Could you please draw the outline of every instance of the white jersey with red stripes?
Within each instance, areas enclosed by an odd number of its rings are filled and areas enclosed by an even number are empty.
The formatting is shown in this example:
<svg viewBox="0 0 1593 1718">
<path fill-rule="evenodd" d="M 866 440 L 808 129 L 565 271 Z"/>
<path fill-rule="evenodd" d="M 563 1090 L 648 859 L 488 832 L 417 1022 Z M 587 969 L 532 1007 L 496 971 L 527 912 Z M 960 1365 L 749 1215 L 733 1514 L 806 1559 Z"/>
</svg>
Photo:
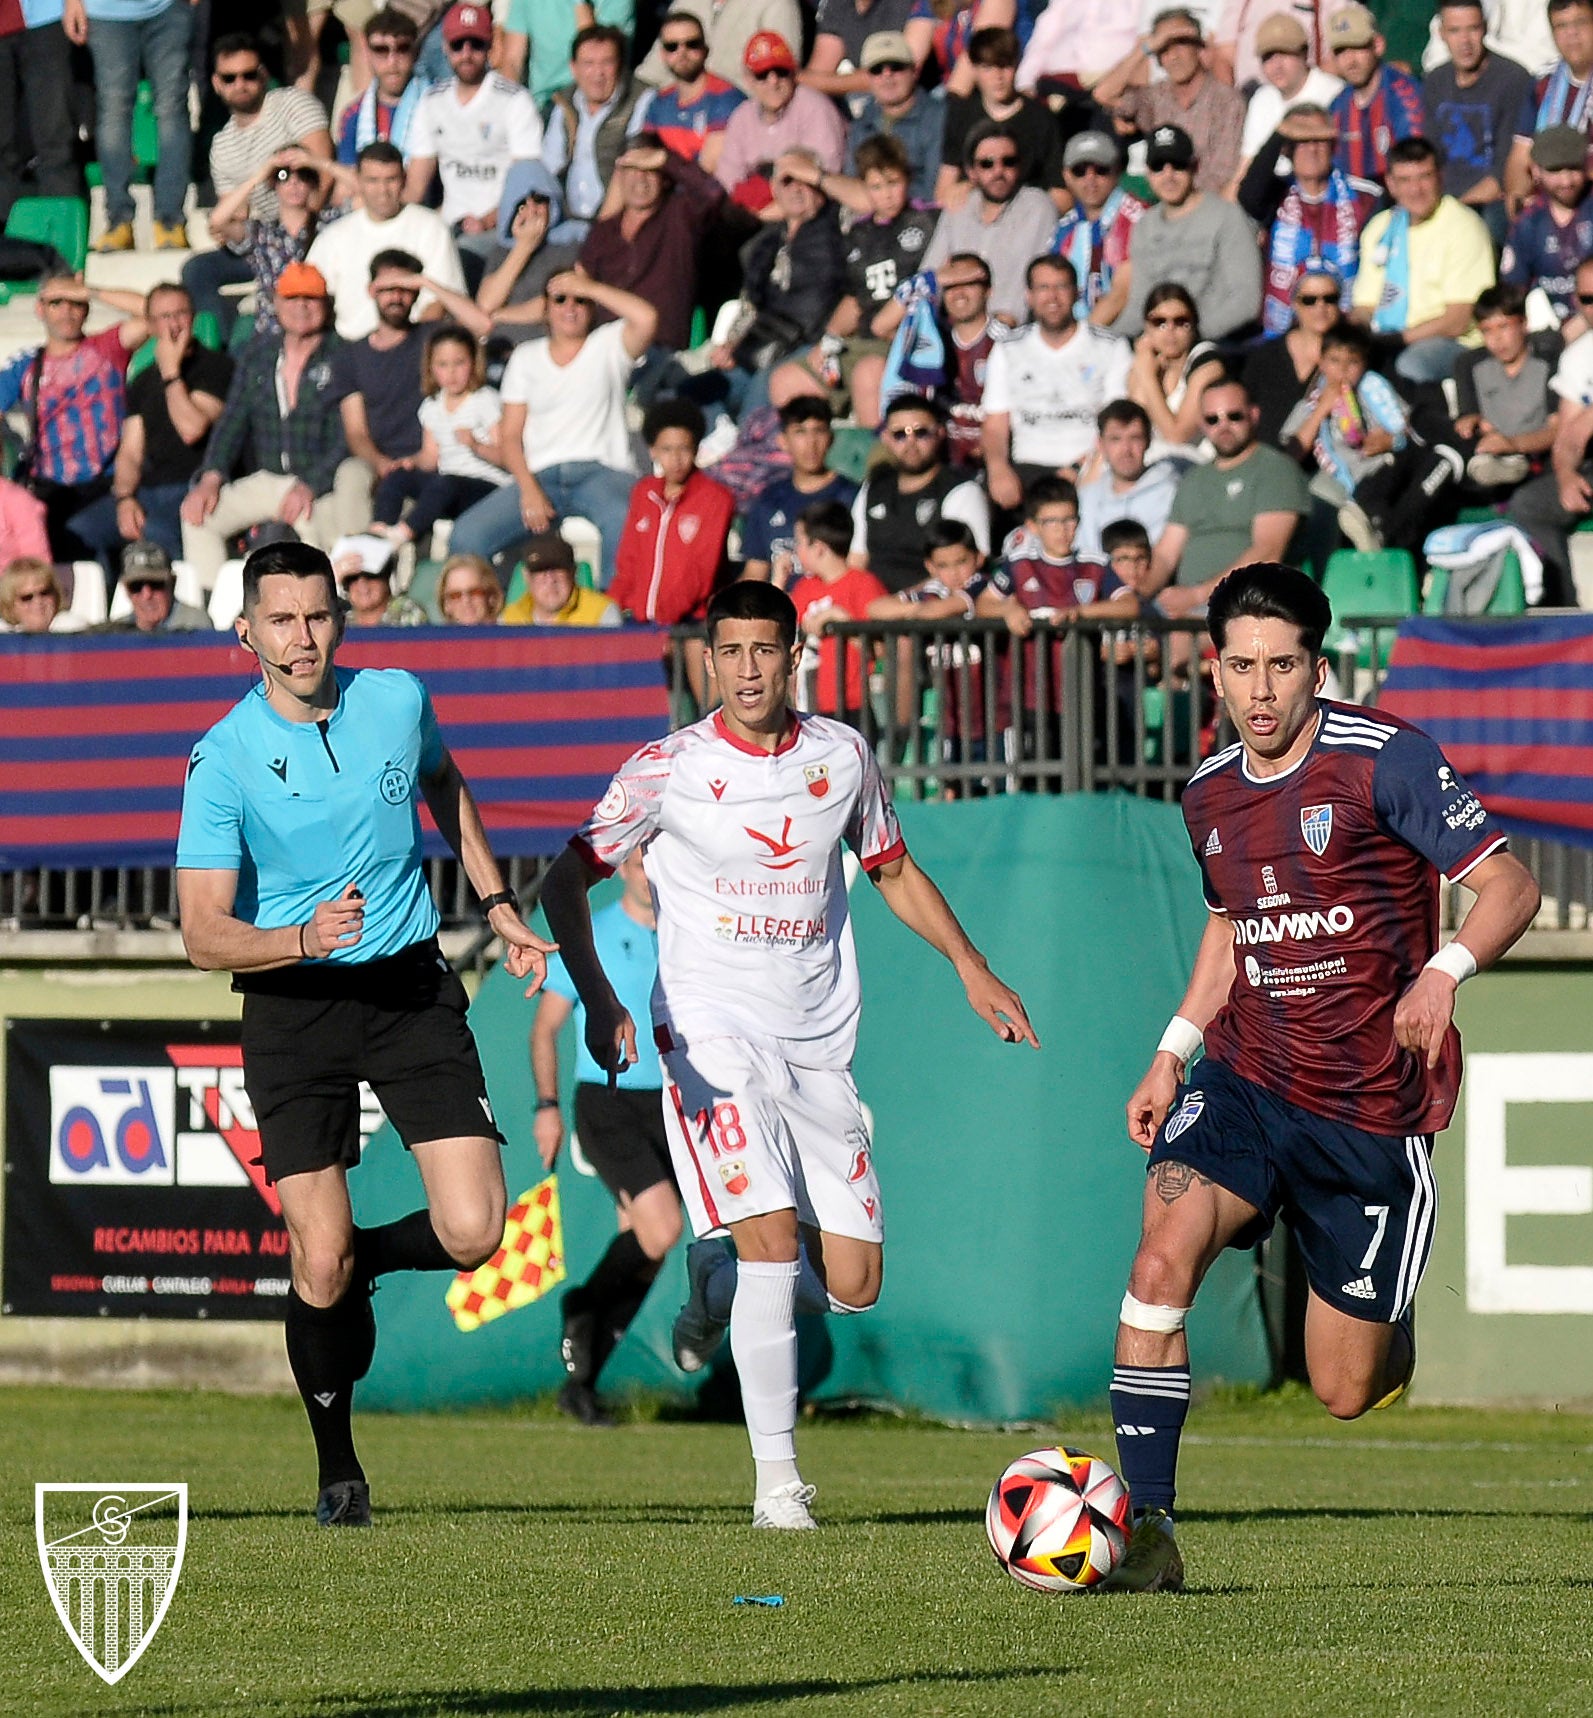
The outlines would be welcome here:
<svg viewBox="0 0 1593 1718">
<path fill-rule="evenodd" d="M 734 737 L 717 713 L 638 751 L 623 766 L 574 841 L 598 867 L 610 871 L 636 846 L 646 843 L 647 868 L 658 915 L 659 973 L 653 996 L 653 1021 L 664 1049 L 706 1038 L 735 1037 L 765 1044 L 798 1067 L 846 1067 L 854 1051 L 861 995 L 842 858 L 843 843 L 871 871 L 905 853 L 899 826 L 873 754 L 857 730 L 826 717 L 797 715 L 775 751 L 765 752 Z"/>
</svg>

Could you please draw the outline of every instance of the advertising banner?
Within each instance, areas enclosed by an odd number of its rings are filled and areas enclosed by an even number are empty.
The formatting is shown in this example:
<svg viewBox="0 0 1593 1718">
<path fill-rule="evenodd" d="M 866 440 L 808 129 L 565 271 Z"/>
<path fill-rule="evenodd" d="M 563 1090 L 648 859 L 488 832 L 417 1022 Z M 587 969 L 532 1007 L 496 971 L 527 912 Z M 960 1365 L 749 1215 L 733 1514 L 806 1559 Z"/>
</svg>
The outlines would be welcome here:
<svg viewBox="0 0 1593 1718">
<path fill-rule="evenodd" d="M 151 1317 L 181 1319 L 280 1319 L 288 1286 L 288 1241 L 276 1192 L 262 1179 L 252 1109 L 244 1091 L 237 1021 L 7 1020 L 4 1236 L 0 1305 L 6 1315 Z"/>
</svg>

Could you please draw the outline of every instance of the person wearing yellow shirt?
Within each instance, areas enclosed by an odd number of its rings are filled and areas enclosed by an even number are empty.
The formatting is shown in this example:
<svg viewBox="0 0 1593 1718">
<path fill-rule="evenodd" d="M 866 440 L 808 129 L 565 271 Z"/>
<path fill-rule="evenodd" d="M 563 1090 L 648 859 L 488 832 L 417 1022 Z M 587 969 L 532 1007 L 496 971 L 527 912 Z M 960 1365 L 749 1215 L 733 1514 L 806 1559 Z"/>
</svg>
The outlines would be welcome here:
<svg viewBox="0 0 1593 1718">
<path fill-rule="evenodd" d="M 599 591 L 577 586 L 574 550 L 557 531 L 547 531 L 528 540 L 520 559 L 526 575 L 526 593 L 503 608 L 499 624 L 586 627 L 618 627 L 622 622 L 621 610 Z"/>
</svg>

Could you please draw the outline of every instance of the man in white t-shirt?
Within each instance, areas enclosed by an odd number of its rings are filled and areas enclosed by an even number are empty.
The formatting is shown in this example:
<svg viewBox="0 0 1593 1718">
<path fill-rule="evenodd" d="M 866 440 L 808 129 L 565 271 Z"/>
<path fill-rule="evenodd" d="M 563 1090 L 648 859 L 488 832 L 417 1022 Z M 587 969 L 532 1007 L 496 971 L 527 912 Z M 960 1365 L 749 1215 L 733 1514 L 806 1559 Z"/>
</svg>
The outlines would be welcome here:
<svg viewBox="0 0 1593 1718">
<path fill-rule="evenodd" d="M 810 1529 L 812 1491 L 796 1468 L 797 1312 L 857 1314 L 876 1302 L 883 1277 L 883 1218 L 868 1126 L 850 1070 L 861 1003 L 842 852 L 849 847 L 894 914 L 952 962 L 974 1011 L 1006 1042 L 1038 1043 L 1018 996 L 993 974 L 932 881 L 909 857 L 872 749 L 850 725 L 792 711 L 788 695 L 796 664 L 797 614 L 789 596 L 770 584 L 742 580 L 714 596 L 707 611 L 707 663 L 723 702 L 713 715 L 640 750 L 628 761 L 547 877 L 540 898 L 586 1012 L 586 1044 L 599 1065 L 617 1073 L 636 1059 L 636 1029 L 594 953 L 588 891 L 643 844 L 658 911 L 659 965 L 650 1021 L 665 1067 L 664 1110 L 672 1161 L 697 1240 L 687 1256 L 691 1294 L 674 1327 L 674 1354 L 683 1371 L 701 1370 L 729 1328 L 755 1466 L 754 1527 Z"/>
<path fill-rule="evenodd" d="M 1133 351 L 1128 342 L 1074 317 L 1078 278 L 1071 262 L 1060 256 L 1039 256 L 1027 265 L 1026 297 L 1033 321 L 1020 335 L 995 345 L 987 362 L 983 432 L 987 484 L 993 503 L 1009 512 L 1021 508 L 1025 485 L 1036 476 L 1059 473 L 1072 478 L 1097 444 L 1096 416 L 1110 401 L 1125 396 Z"/>
<path fill-rule="evenodd" d="M 1293 14 L 1278 12 L 1264 19 L 1255 33 L 1255 50 L 1263 76 L 1248 104 L 1240 148 L 1241 161 L 1231 183 L 1236 187 L 1254 157 L 1270 138 L 1285 114 L 1300 105 L 1315 106 L 1327 110 L 1344 86 L 1342 80 L 1311 63 L 1309 38 L 1303 25 Z"/>
<path fill-rule="evenodd" d="M 653 341 L 658 321 L 656 308 L 638 296 L 571 270 L 552 277 L 545 292 L 548 336 L 516 347 L 499 386 L 503 404 L 501 439 L 506 468 L 514 481 L 461 514 L 449 540 L 452 553 L 475 553 L 490 560 L 565 516 L 584 517 L 597 527 L 601 537 L 602 583 L 605 589 L 614 576 L 616 548 L 627 516 L 637 468 L 624 406 L 632 372 Z M 593 329 L 594 305 L 616 319 Z"/>
<path fill-rule="evenodd" d="M 454 77 L 433 86 L 422 98 L 409 134 L 405 200 L 415 204 L 424 201 L 434 176 L 440 174 L 443 190 L 442 217 L 457 234 L 464 250 L 484 256 L 493 248 L 504 177 L 514 163 L 541 158 L 543 127 L 529 91 L 490 69 L 488 59 L 494 31 L 490 9 L 461 0 L 445 13 L 440 30 Z"/>
<path fill-rule="evenodd" d="M 337 333 L 346 341 L 365 339 L 378 327 L 376 304 L 369 290 L 371 260 L 382 251 L 403 250 L 420 260 L 418 271 L 454 290 L 465 290 L 458 253 L 446 223 L 434 210 L 403 202 L 404 164 L 400 151 L 387 141 L 369 143 L 359 154 L 357 174 L 361 205 L 317 234 L 306 259 L 321 271 L 333 296 Z M 425 320 L 441 315 L 441 306 L 425 291 L 418 301 L 417 318 Z"/>
</svg>

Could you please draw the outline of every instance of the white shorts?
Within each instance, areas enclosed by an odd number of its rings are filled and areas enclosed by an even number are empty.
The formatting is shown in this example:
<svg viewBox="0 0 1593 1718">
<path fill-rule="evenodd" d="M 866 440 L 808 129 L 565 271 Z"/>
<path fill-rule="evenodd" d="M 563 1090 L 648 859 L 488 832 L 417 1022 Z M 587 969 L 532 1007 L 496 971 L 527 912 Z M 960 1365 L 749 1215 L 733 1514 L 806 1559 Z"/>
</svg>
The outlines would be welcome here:
<svg viewBox="0 0 1593 1718">
<path fill-rule="evenodd" d="M 839 1236 L 875 1242 L 883 1241 L 883 1215 L 870 1138 L 855 1084 L 848 1070 L 802 1068 L 744 1039 L 715 1037 L 663 1054 L 665 1123 L 676 1176 L 695 1235 L 701 1237 L 747 1218 L 794 1207 L 800 1222 Z"/>
</svg>

